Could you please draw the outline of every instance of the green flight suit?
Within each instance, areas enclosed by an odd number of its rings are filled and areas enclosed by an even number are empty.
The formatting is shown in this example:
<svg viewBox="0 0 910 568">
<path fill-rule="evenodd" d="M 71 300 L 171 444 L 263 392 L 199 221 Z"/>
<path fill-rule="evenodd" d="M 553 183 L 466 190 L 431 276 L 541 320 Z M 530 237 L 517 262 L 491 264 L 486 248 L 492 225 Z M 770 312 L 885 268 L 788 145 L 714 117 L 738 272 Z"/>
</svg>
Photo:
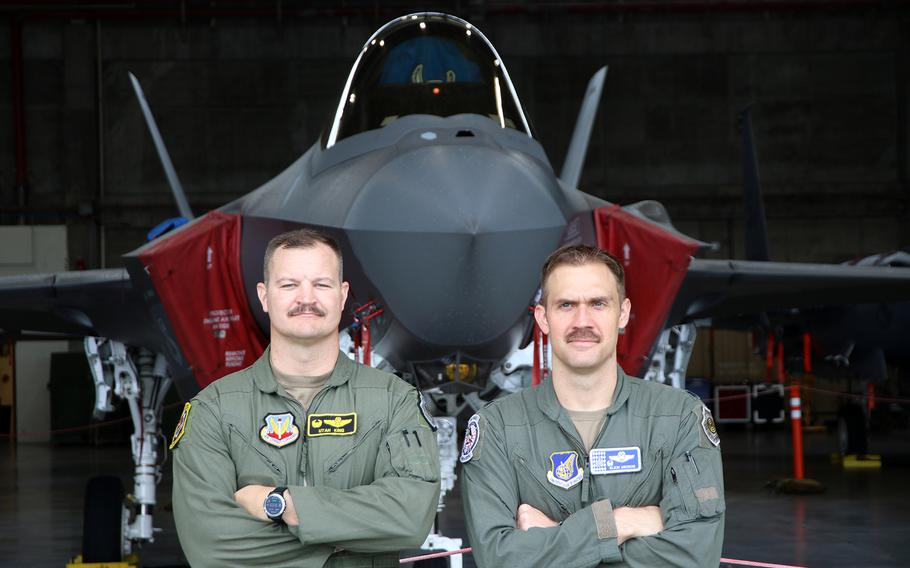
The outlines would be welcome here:
<svg viewBox="0 0 910 568">
<path fill-rule="evenodd" d="M 697 398 L 687 392 L 628 376 L 619 368 L 617 387 L 604 424 L 591 450 L 601 456 L 620 455 L 619 460 L 629 459 L 638 447 L 640 461 L 614 462 L 599 461 L 592 476 L 592 462 L 566 411 L 559 404 L 551 381 L 493 402 L 478 414 L 475 439 L 470 423 L 461 457 L 463 463 L 462 488 L 469 538 L 478 567 L 544 567 L 577 568 L 605 565 L 647 567 L 718 566 L 721 553 L 725 510 L 719 437 L 709 412 Z M 654 536 L 630 539 L 618 547 L 613 507 L 660 505 L 665 529 Z M 555 527 L 517 530 L 515 517 L 519 504 L 529 504 L 561 524 Z M 621 467 L 639 466 L 640 472 L 621 471 Z"/>
<path fill-rule="evenodd" d="M 278 566 L 333 567 L 398 566 L 398 550 L 419 547 L 430 531 L 439 496 L 439 464 L 435 433 L 419 408 L 419 395 L 414 388 L 395 376 L 355 363 L 341 352 L 334 370 L 311 404 L 308 413 L 275 382 L 267 351 L 250 367 L 214 382 L 193 398 L 185 425 L 175 432 L 173 508 L 179 538 L 188 561 L 194 566 Z M 234 501 L 234 491 L 251 484 L 288 487 L 301 524 L 292 527 L 254 518 Z M 293 426 L 288 424 L 287 414 L 293 416 Z"/>
</svg>

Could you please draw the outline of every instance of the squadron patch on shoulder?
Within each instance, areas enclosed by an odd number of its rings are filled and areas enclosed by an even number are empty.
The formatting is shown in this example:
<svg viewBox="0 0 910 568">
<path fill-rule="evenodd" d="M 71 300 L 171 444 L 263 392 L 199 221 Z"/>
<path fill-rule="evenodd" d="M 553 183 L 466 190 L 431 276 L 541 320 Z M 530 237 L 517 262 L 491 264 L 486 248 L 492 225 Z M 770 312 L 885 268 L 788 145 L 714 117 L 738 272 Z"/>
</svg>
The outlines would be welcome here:
<svg viewBox="0 0 910 568">
<path fill-rule="evenodd" d="M 552 484 L 565 489 L 570 489 L 583 480 L 583 468 L 578 468 L 578 453 L 574 451 L 564 451 L 562 452 L 555 452 L 550 455 L 551 467 L 547 474 L 548 481 Z"/>
<path fill-rule="evenodd" d="M 720 438 L 712 415 L 706 406 L 702 406 L 702 420 L 701 422 L 702 428 L 708 440 L 716 447 L 720 445 Z"/>
<path fill-rule="evenodd" d="M 264 419 L 265 425 L 261 428 L 259 433 L 261 440 L 270 445 L 280 448 L 284 447 L 292 443 L 298 439 L 300 435 L 299 427 L 294 424 L 294 416 L 290 413 L 281 413 L 279 414 L 268 414 Z"/>
<path fill-rule="evenodd" d="M 479 420 L 479 415 L 473 414 L 469 420 L 465 432 L 463 444 L 459 459 L 461 463 L 466 463 L 472 459 L 480 437 Z"/>
<path fill-rule="evenodd" d="M 173 450 L 177 445 L 185 433 L 191 407 L 191 402 L 187 402 L 184 407 L 174 432 L 169 446 L 169 450 Z"/>
<path fill-rule="evenodd" d="M 418 399 L 418 407 L 421 414 L 431 428 L 433 432 L 436 432 L 438 428 L 435 419 L 427 407 L 427 402 L 425 397 L 418 391 L 416 392 Z"/>
<path fill-rule="evenodd" d="M 357 413 L 330 414 L 313 414 L 309 415 L 307 425 L 307 437 L 332 436 L 348 436 L 356 433 L 357 425 Z"/>
</svg>

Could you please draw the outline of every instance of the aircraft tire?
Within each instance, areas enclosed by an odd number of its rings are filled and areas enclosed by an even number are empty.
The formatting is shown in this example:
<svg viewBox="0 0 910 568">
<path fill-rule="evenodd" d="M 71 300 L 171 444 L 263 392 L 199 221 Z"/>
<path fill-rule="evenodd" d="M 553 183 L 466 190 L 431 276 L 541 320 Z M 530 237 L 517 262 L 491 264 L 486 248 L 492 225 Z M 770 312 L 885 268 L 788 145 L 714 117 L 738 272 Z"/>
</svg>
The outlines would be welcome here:
<svg viewBox="0 0 910 568">
<path fill-rule="evenodd" d="M 866 417 L 861 405 L 850 401 L 841 407 L 838 414 L 838 433 L 841 455 L 864 455 L 868 453 L 868 433 Z"/>
<path fill-rule="evenodd" d="M 122 558 L 122 518 L 124 491 L 122 481 L 117 476 L 95 476 L 88 481 L 85 494 L 82 554 L 84 563 L 119 562 Z"/>
</svg>

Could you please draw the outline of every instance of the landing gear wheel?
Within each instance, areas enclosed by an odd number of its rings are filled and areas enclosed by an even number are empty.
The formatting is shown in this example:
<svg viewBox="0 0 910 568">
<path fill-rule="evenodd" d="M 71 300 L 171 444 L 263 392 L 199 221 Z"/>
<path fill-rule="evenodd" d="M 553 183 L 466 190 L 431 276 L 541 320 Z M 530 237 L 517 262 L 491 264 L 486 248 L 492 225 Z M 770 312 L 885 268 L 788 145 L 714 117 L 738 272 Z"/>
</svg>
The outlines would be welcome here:
<svg viewBox="0 0 910 568">
<path fill-rule="evenodd" d="M 868 433 L 866 417 L 862 406 L 856 403 L 847 403 L 839 409 L 838 426 L 839 449 L 842 455 L 864 455 L 868 453 Z"/>
<path fill-rule="evenodd" d="M 123 509 L 124 489 L 121 479 L 115 476 L 98 476 L 90 479 L 87 485 L 85 495 L 82 551 L 83 563 L 119 562 L 122 558 L 123 548 Z"/>
</svg>

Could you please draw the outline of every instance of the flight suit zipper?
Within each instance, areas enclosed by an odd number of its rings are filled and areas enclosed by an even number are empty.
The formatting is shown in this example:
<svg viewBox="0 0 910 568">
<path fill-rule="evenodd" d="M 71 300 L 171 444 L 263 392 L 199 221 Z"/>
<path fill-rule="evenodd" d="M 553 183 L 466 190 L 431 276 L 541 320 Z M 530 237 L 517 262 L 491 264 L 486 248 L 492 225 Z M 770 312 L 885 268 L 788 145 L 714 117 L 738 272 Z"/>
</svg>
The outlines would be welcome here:
<svg viewBox="0 0 910 568">
<path fill-rule="evenodd" d="M 533 480 L 539 485 L 541 489 L 555 501 L 560 510 L 564 515 L 567 518 L 571 513 L 567 505 L 566 505 L 552 493 L 548 487 L 536 476 L 522 456 L 516 454 L 517 461 L 526 471 Z"/>
<path fill-rule="evenodd" d="M 238 435 L 250 448 L 254 450 L 271 469 L 278 475 L 284 477 L 281 468 L 256 446 L 251 443 L 250 439 L 235 426 L 232 424 L 228 424 L 230 430 Z"/>
<path fill-rule="evenodd" d="M 382 424 L 382 420 L 377 420 L 360 438 L 355 445 L 342 454 L 328 469 L 328 473 L 334 473 L 342 463 L 360 447 L 371 433 Z"/>
<path fill-rule="evenodd" d="M 560 424 L 558 424 L 559 428 L 578 454 L 581 462 L 578 467 L 582 468 L 582 475 L 581 500 L 582 506 L 586 506 L 592 502 L 591 493 L 591 488 L 592 484 L 590 478 L 590 473 L 588 465 L 588 453 L 583 448 L 582 444 Z M 606 418 L 604 425 L 601 431 L 601 435 L 606 426 Z"/>
<path fill-rule="evenodd" d="M 654 453 L 653 460 L 649 468 L 646 473 L 644 481 L 632 487 L 626 494 L 623 500 L 617 502 L 624 506 L 630 504 L 633 498 L 638 496 L 638 493 L 643 489 L 647 489 L 652 478 L 654 472 L 658 469 L 657 465 L 661 463 L 662 455 L 662 448 L 658 448 L 657 452 Z M 671 467 L 671 472 L 674 476 L 674 483 L 676 479 Z"/>
<path fill-rule="evenodd" d="M 305 488 L 308 485 L 307 480 L 307 467 L 309 447 L 308 442 L 308 435 L 309 415 L 315 413 L 319 401 L 323 398 L 330 388 L 339 388 L 335 386 L 330 387 L 326 386 L 316 393 L 308 408 L 304 410 L 298 401 L 294 400 L 301 408 L 304 418 L 303 424 L 304 432 L 300 455 L 298 462 L 298 469 L 302 475 L 302 484 Z"/>
</svg>

